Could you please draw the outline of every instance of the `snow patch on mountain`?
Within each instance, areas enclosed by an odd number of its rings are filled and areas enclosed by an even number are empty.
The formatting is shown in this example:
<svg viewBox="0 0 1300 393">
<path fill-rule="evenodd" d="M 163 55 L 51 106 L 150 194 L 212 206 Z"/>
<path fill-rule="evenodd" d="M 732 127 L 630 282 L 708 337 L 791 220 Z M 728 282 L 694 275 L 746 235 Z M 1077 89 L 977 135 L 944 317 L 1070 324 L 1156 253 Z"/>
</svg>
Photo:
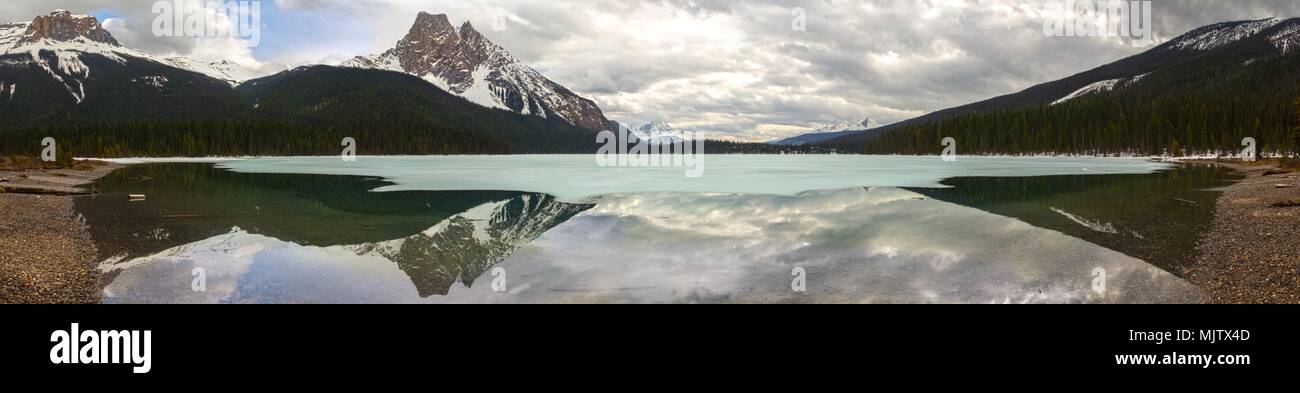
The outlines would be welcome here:
<svg viewBox="0 0 1300 393">
<path fill-rule="evenodd" d="M 1300 21 L 1292 20 L 1291 22 L 1269 35 L 1269 39 L 1279 51 L 1283 55 L 1289 54 L 1293 50 L 1300 47 Z"/>
<path fill-rule="evenodd" d="M 164 76 L 146 76 L 142 77 L 133 79 L 133 82 L 143 83 L 150 86 L 160 89 L 164 87 L 169 80 Z"/>
<path fill-rule="evenodd" d="M 1056 105 L 1081 97 L 1089 95 L 1112 91 L 1118 88 L 1129 86 L 1138 82 L 1151 73 L 1144 74 L 1128 78 L 1120 78 L 1100 81 L 1089 84 L 1051 103 L 1050 105 Z"/>
<path fill-rule="evenodd" d="M 1279 24 L 1283 21 L 1277 17 L 1253 21 L 1221 23 L 1197 29 L 1171 42 L 1169 47 L 1176 50 L 1206 51 L 1239 41 Z"/>
<path fill-rule="evenodd" d="M 268 75 L 268 73 L 250 68 L 228 60 L 209 62 L 198 61 L 184 56 L 173 56 L 154 60 L 174 67 L 191 71 L 206 75 L 213 78 L 225 81 L 233 86 L 238 85 L 246 81 Z"/>
<path fill-rule="evenodd" d="M 487 81 L 487 77 L 491 74 L 492 70 L 483 66 L 476 67 L 471 75 L 471 82 L 468 87 L 458 94 L 470 101 L 489 108 L 507 109 L 507 107 L 501 99 L 498 94 Z M 527 105 L 522 113 L 527 114 Z"/>
<path fill-rule="evenodd" d="M 0 23 L 0 49 L 7 48 L 12 46 L 21 39 L 30 26 L 30 22 L 23 22 L 19 23 Z"/>
<path fill-rule="evenodd" d="M 71 96 L 79 103 L 85 99 L 84 81 L 90 76 L 90 69 L 82 60 L 82 56 L 88 53 L 99 55 L 117 63 L 126 63 L 126 58 L 122 55 L 127 55 L 131 50 L 79 37 L 69 41 L 57 41 L 46 38 L 32 41 L 16 42 L 13 46 L 0 49 L 0 55 L 9 57 L 1 66 L 17 66 L 34 65 L 42 69 L 53 79 L 63 85 Z M 51 64 L 45 53 L 53 54 L 54 64 Z"/>
<path fill-rule="evenodd" d="M 1117 79 L 1105 80 L 1092 83 L 1081 88 L 1051 103 L 1051 105 L 1055 105 L 1069 101 L 1079 97 L 1113 90 L 1118 83 L 1124 80 L 1124 78 L 1119 78 Z"/>
<path fill-rule="evenodd" d="M 0 95 L 7 95 L 8 100 L 12 101 L 13 97 L 16 92 L 17 84 L 9 84 L 3 81 L 0 81 Z"/>
</svg>

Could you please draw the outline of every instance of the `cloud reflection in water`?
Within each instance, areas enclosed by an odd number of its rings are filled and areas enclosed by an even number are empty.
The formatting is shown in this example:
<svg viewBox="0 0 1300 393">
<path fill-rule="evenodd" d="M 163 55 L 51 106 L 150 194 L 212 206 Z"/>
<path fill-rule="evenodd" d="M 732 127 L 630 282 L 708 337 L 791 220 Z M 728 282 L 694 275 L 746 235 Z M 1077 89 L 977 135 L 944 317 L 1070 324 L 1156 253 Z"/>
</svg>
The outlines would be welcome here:
<svg viewBox="0 0 1300 393">
<path fill-rule="evenodd" d="M 125 264 L 104 292 L 108 302 L 526 302 L 855 302 L 880 303 L 953 302 L 968 303 L 1177 302 L 1198 300 L 1199 290 L 1184 281 L 1137 259 L 1052 231 L 1034 227 L 1018 220 L 935 200 L 896 187 L 808 192 L 797 196 L 664 193 L 609 195 L 596 200 L 595 206 L 557 225 L 529 243 L 528 239 L 496 266 L 506 268 L 510 291 L 504 294 L 491 291 L 492 275 L 480 273 L 470 286 L 454 282 L 446 295 L 422 296 L 397 264 L 376 253 L 357 255 L 362 246 L 306 247 L 240 231 L 188 245 L 185 253 L 172 250 Z M 194 293 L 189 286 L 192 267 L 208 268 L 208 293 Z M 1092 268 L 1104 267 L 1108 277 L 1105 297 L 1091 292 Z M 798 266 L 807 270 L 807 293 L 791 291 L 791 269 Z"/>
</svg>

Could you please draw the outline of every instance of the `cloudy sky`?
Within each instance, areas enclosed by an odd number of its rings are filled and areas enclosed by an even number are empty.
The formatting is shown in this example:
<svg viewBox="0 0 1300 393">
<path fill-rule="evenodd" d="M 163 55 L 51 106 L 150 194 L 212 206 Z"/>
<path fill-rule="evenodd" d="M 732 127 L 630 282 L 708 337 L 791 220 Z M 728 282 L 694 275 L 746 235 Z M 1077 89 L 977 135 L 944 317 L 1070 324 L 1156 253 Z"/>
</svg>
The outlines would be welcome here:
<svg viewBox="0 0 1300 393">
<path fill-rule="evenodd" d="M 1144 50 L 1116 38 L 1048 37 L 1043 32 L 1042 2 L 1005 0 L 852 0 L 263 0 L 260 44 L 250 49 L 236 40 L 157 37 L 151 33 L 153 0 L 6 0 L 0 4 L 0 21 L 23 21 L 57 8 L 98 16 L 123 45 L 157 54 L 181 54 L 207 60 L 228 59 L 270 71 L 288 64 L 335 63 L 356 55 L 382 52 L 404 35 L 419 11 L 448 14 L 454 23 L 470 20 L 482 33 L 553 80 L 598 103 L 609 118 L 627 123 L 656 120 L 719 137 L 761 141 L 792 135 L 823 124 L 870 118 L 874 124 L 887 124 L 937 110 L 1012 92 L 1098 66 Z M 1153 7 L 1154 35 L 1158 43 L 1205 24 L 1233 20 L 1300 16 L 1300 1 L 1156 0 Z M 792 28 L 799 13 L 805 15 L 805 31 Z"/>
</svg>

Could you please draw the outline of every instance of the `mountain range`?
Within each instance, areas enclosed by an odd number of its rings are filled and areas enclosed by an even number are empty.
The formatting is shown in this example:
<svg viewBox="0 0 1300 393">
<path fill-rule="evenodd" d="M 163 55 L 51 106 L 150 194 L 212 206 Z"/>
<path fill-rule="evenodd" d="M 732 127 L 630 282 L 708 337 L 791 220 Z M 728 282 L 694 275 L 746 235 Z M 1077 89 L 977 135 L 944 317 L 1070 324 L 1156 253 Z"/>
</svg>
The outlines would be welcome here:
<svg viewBox="0 0 1300 393">
<path fill-rule="evenodd" d="M 305 66 L 267 76 L 229 61 L 203 62 L 183 57 L 156 56 L 122 46 L 94 17 L 57 10 L 28 22 L 0 24 L 0 117 L 9 136 L 42 132 L 75 140 L 77 154 L 102 156 L 120 154 L 160 155 L 197 154 L 200 146 L 215 154 L 325 154 L 336 152 L 338 143 L 315 137 L 312 149 L 298 146 L 273 149 L 258 141 L 281 140 L 315 126 L 331 136 L 364 134 L 372 140 L 370 154 L 422 154 L 534 152 L 579 152 L 593 149 L 595 131 L 606 128 L 609 123 L 596 105 L 539 74 L 478 33 L 469 23 L 454 29 L 445 15 L 420 14 L 410 32 L 394 49 L 375 57 L 383 61 L 367 64 L 362 56 L 345 63 L 345 67 Z M 238 139 L 214 151 L 208 139 L 229 139 L 233 134 Z M 26 152 L 29 146 L 5 143 L 0 149 L 9 153 Z M 169 128 L 175 130 L 167 135 L 140 135 L 147 128 Z M 374 139 L 394 140 L 410 138 L 405 148 L 398 143 L 373 144 Z M 266 129 L 267 133 L 237 132 L 238 128 Z M 94 134 L 94 142 L 76 135 Z M 187 131 L 191 135 L 176 136 L 175 131 Z"/>
<path fill-rule="evenodd" d="M 122 46 L 94 17 L 58 10 L 26 22 L 0 24 L 0 133 L 21 142 L 39 136 L 65 137 L 79 155 L 335 154 L 340 136 L 365 136 L 369 154 L 570 153 L 593 151 L 596 131 L 623 127 L 605 117 L 598 106 L 540 74 L 482 35 L 469 22 L 454 27 L 446 15 L 421 12 L 406 35 L 392 48 L 378 55 L 356 57 L 338 66 L 305 66 L 267 76 L 229 61 L 203 62 L 181 57 L 156 56 Z M 1218 23 L 1198 28 L 1136 55 L 1071 76 L 1008 94 L 872 129 L 868 120 L 828 125 L 799 136 L 771 142 L 769 148 L 824 147 L 847 152 L 931 154 L 941 137 L 957 136 L 966 152 L 1003 153 L 1055 152 L 1096 154 L 1127 153 L 1220 152 L 1239 148 L 1243 136 L 1255 137 L 1269 150 L 1300 148 L 1300 138 L 1291 134 L 1297 124 L 1292 102 L 1300 93 L 1300 19 L 1269 19 Z M 664 121 L 631 126 L 628 130 L 642 140 L 681 134 Z M 32 143 L 0 143 L 0 152 L 31 154 Z"/>
</svg>

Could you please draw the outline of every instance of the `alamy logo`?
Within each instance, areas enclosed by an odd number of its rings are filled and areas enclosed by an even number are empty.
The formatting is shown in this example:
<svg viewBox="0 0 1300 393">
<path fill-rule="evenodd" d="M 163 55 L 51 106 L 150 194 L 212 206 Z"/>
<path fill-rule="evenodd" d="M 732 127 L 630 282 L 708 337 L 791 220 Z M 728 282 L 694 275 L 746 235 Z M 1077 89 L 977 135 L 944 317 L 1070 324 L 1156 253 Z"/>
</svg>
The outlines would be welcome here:
<svg viewBox="0 0 1300 393">
<path fill-rule="evenodd" d="M 495 267 L 490 271 L 493 278 L 491 282 L 491 289 L 495 292 L 506 292 L 508 288 L 507 283 L 507 277 L 506 270 L 502 267 Z"/>
<path fill-rule="evenodd" d="M 807 32 L 807 25 L 806 10 L 802 7 L 794 7 L 791 12 L 792 17 L 791 28 L 793 32 Z"/>
<path fill-rule="evenodd" d="M 944 148 L 941 153 L 942 160 L 946 162 L 952 162 L 957 161 L 957 151 L 955 138 L 949 137 L 942 138 L 941 144 Z"/>
<path fill-rule="evenodd" d="M 346 162 L 356 162 L 356 146 L 357 144 L 355 139 L 351 137 L 346 137 L 341 140 L 341 145 L 343 148 L 341 155 L 341 159 Z"/>
<path fill-rule="evenodd" d="M 58 330 L 51 333 L 50 342 L 54 343 L 49 355 L 50 361 L 54 364 L 132 364 L 134 374 L 148 373 L 151 369 L 151 331 L 128 330 L 79 331 L 79 323 L 71 323 L 70 331 Z"/>
<path fill-rule="evenodd" d="M 1252 137 L 1247 137 L 1242 140 L 1243 151 L 1242 149 L 1241 153 L 1241 157 L 1242 161 L 1256 161 L 1256 140 Z"/>
<path fill-rule="evenodd" d="M 192 291 L 197 292 L 206 292 L 206 270 L 201 267 L 197 267 L 192 270 L 192 275 L 191 287 Z"/>
<path fill-rule="evenodd" d="M 806 285 L 807 275 L 806 270 L 802 267 L 793 267 L 791 274 L 794 278 L 791 283 L 791 290 L 795 292 L 806 292 Z"/>
<path fill-rule="evenodd" d="M 693 133 L 679 133 L 663 136 L 652 136 L 650 141 L 631 134 L 624 128 L 616 135 L 610 131 L 603 131 L 597 134 L 596 141 L 599 146 L 596 153 L 596 162 L 599 167 L 686 167 L 685 176 L 689 178 L 697 178 L 702 176 L 704 168 L 704 139 Z"/>
<path fill-rule="evenodd" d="M 43 148 L 41 152 L 41 160 L 45 162 L 53 162 L 57 160 L 56 151 L 56 142 L 54 138 L 50 137 L 42 138 L 41 144 Z"/>
<path fill-rule="evenodd" d="M 152 26 L 152 33 L 158 37 L 229 38 L 239 39 L 245 47 L 255 47 L 260 44 L 261 30 L 261 1 L 207 0 L 176 0 L 172 1 L 158 1 L 153 4 L 152 11 L 155 16 Z"/>
<path fill-rule="evenodd" d="M 1104 295 L 1106 291 L 1106 270 L 1102 267 L 1095 267 L 1091 272 L 1092 281 L 1091 284 L 1091 290 L 1100 295 Z"/>
<path fill-rule="evenodd" d="M 507 30 L 508 26 L 506 22 L 508 21 L 510 17 L 504 9 L 497 8 L 492 11 L 491 25 L 491 29 L 496 32 L 503 32 Z"/>
<path fill-rule="evenodd" d="M 1041 14 L 1044 18 L 1043 31 L 1045 35 L 1056 37 L 1111 37 L 1130 38 L 1133 47 L 1144 47 L 1153 43 L 1152 30 L 1152 1 L 1082 0 L 1069 0 L 1067 1 L 1049 1 L 1044 4 Z"/>
</svg>

